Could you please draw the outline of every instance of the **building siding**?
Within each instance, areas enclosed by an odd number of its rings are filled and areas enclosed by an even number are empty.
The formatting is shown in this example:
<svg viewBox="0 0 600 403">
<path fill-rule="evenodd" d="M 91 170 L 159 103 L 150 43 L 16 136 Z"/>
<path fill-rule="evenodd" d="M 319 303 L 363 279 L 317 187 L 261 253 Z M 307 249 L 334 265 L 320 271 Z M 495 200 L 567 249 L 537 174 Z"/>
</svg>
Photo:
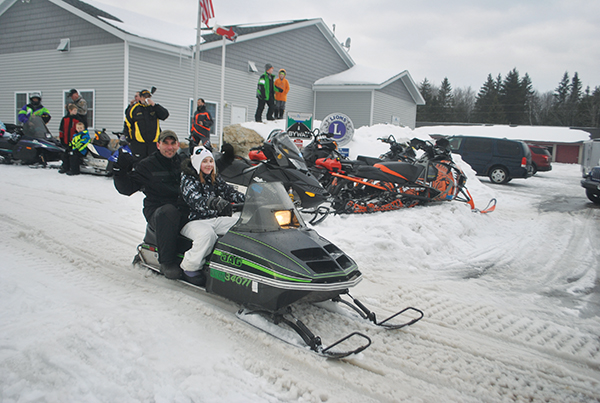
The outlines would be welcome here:
<svg viewBox="0 0 600 403">
<path fill-rule="evenodd" d="M 317 92 L 316 96 L 315 115 L 315 119 L 322 120 L 328 115 L 332 113 L 342 113 L 348 116 L 352 121 L 355 128 L 365 126 L 370 124 L 371 91 L 357 91 L 353 92 L 347 91 L 345 92 Z"/>
<path fill-rule="evenodd" d="M 373 124 L 384 123 L 392 123 L 392 116 L 399 117 L 401 126 L 406 126 L 414 129 L 416 122 L 416 104 L 397 97 L 392 96 L 381 91 L 376 91 L 374 97 Z"/>
<path fill-rule="evenodd" d="M 69 38 L 71 48 L 117 43 L 122 41 L 114 36 L 46 0 L 31 0 L 27 2 L 16 1 L 7 11 L 0 16 L 0 55 L 8 54 L 47 50 L 55 51 L 60 43 L 60 39 Z"/>
<path fill-rule="evenodd" d="M 404 101 L 414 103 L 413 99 L 405 85 L 400 78 L 393 82 L 378 91 L 384 94 L 404 100 Z"/>
<path fill-rule="evenodd" d="M 14 92 L 42 91 L 43 103 L 49 110 L 52 117 L 48 127 L 53 134 L 57 134 L 60 120 L 64 114 L 63 91 L 75 88 L 95 91 L 96 102 L 95 106 L 96 128 L 104 127 L 115 131 L 122 129 L 123 81 L 124 64 L 122 44 L 115 44 L 74 48 L 69 52 L 63 53 L 52 50 L 9 54 L 0 56 L 0 86 L 1 90 L 0 115 L 4 122 L 14 122 L 15 108 L 20 106 L 14 105 Z M 43 60 L 43 74 L 40 74 L 40 65 L 34 60 Z"/>
<path fill-rule="evenodd" d="M 228 46 L 235 46 L 235 53 L 226 51 L 226 67 L 243 72 L 248 72 L 248 61 L 255 62 L 259 74 L 263 74 L 265 64 L 270 62 L 275 68 L 275 74 L 281 68 L 285 69 L 290 83 L 306 88 L 312 88 L 312 84 L 318 79 L 330 75 L 337 74 L 350 68 L 335 51 L 319 29 L 315 25 L 310 26 L 296 29 L 271 36 L 240 42 Z M 201 52 L 201 60 L 221 66 L 221 47 Z"/>
</svg>

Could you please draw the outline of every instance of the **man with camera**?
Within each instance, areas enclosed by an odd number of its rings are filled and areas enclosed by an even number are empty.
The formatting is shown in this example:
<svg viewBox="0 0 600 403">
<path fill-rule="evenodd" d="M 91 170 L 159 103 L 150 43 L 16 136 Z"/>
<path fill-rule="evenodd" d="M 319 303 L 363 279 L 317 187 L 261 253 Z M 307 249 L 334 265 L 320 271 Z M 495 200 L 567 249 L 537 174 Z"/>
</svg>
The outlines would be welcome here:
<svg viewBox="0 0 600 403">
<path fill-rule="evenodd" d="M 146 89 L 139 92 L 139 101 L 126 111 L 126 123 L 130 139 L 130 148 L 137 161 L 141 160 L 156 151 L 156 143 L 161 132 L 159 120 L 166 120 L 169 115 L 168 110 L 152 100 L 152 93 Z"/>
</svg>

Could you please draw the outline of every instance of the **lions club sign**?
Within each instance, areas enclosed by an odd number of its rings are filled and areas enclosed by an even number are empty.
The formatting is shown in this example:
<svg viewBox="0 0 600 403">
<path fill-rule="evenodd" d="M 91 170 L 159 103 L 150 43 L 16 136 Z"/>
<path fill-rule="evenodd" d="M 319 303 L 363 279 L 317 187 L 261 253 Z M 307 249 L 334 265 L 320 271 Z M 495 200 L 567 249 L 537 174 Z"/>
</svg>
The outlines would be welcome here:
<svg viewBox="0 0 600 403">
<path fill-rule="evenodd" d="M 340 113 L 335 113 L 327 116 L 321 123 L 320 130 L 323 133 L 329 133 L 334 134 L 334 138 L 340 147 L 350 142 L 354 133 L 354 127 L 352 122 L 348 116 Z"/>
</svg>

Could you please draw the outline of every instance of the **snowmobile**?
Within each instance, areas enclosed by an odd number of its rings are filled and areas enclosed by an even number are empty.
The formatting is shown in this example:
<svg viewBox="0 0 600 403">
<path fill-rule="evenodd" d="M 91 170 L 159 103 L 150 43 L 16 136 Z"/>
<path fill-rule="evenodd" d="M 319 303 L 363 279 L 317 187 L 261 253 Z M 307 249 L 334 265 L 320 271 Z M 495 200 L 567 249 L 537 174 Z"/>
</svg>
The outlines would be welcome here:
<svg viewBox="0 0 600 403">
<path fill-rule="evenodd" d="M 106 129 L 102 129 L 102 131 L 97 130 L 90 134 L 91 140 L 87 146 L 87 152 L 80 167 L 81 173 L 97 175 L 110 176 L 112 175 L 112 169 L 118 157 L 119 150 L 111 149 L 110 146 L 110 136 L 106 133 Z M 120 132 L 111 132 L 120 139 L 119 145 L 122 147 L 127 145 L 127 143 Z"/>
<path fill-rule="evenodd" d="M 293 315 L 292 306 L 301 302 L 316 303 L 331 300 L 350 308 L 362 318 L 388 329 L 397 329 L 414 324 L 424 316 L 422 311 L 412 307 L 405 308 L 382 321 L 361 302 L 350 295 L 349 289 L 362 281 L 362 275 L 354 261 L 336 246 L 322 237 L 306 225 L 282 184 L 278 182 L 250 183 L 239 220 L 226 234 L 218 239 L 205 267 L 206 283 L 204 288 L 190 285 L 229 300 L 241 306 L 236 316 L 279 338 L 279 331 L 273 332 L 271 326 L 284 327 L 301 338 L 304 346 L 319 355 L 331 358 L 340 358 L 363 351 L 371 344 L 371 339 L 363 333 L 353 332 L 328 346 L 324 346 L 320 337 L 316 335 L 299 319 Z M 147 228 L 146 236 L 143 243 L 139 245 L 134 263 L 159 272 L 158 251 L 156 247 L 155 235 L 151 228 Z M 180 236 L 179 250 L 182 255 L 192 245 L 190 240 Z"/>
<path fill-rule="evenodd" d="M 390 151 L 379 158 L 361 157 L 353 161 L 341 158 L 335 152 L 326 157 L 315 158 L 313 171 L 323 185 L 332 194 L 331 205 L 336 214 L 365 213 L 392 210 L 426 204 L 430 202 L 455 200 L 467 203 L 475 210 L 474 202 L 465 185 L 466 176 L 452 160 L 447 140 L 443 139 L 434 144 L 415 138 L 407 145 L 398 144 L 392 136 L 381 140 L 391 145 Z M 489 212 L 495 208 L 494 199 L 487 208 L 480 212 Z M 416 158 L 415 150 L 423 150 L 423 156 Z"/>
<path fill-rule="evenodd" d="M 65 151 L 58 140 L 53 137 L 41 117 L 36 115 L 32 115 L 27 123 L 22 126 L 8 124 L 6 133 L 0 137 L 0 157 L 4 163 L 11 163 L 16 162 L 27 165 L 38 164 L 46 166 L 48 162 L 59 161 Z"/>
<path fill-rule="evenodd" d="M 291 197 L 301 208 L 303 213 L 312 216 L 310 223 L 315 224 L 323 220 L 328 213 L 318 207 L 326 201 L 329 195 L 320 183 L 309 170 L 301 153 L 285 132 L 281 130 L 274 130 L 260 147 L 251 150 L 249 154 L 249 160 L 233 156 L 233 151 L 226 153 L 214 153 L 219 174 L 230 184 L 238 185 L 238 189 L 242 191 L 250 184 L 256 182 L 282 182 Z"/>
</svg>

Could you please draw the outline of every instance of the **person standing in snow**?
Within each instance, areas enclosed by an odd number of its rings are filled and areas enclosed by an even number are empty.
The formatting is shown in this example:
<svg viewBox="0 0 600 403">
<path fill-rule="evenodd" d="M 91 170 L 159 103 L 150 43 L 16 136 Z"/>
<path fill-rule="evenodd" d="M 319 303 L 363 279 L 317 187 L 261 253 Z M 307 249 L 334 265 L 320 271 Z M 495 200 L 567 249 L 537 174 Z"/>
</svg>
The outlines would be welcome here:
<svg viewBox="0 0 600 403">
<path fill-rule="evenodd" d="M 204 99 L 199 98 L 197 102 L 197 109 L 194 115 L 191 130 L 191 140 L 189 146 L 191 150 L 198 145 L 204 145 L 210 148 L 212 148 L 210 144 L 210 129 L 213 125 L 213 119 L 210 113 L 206 108 Z"/>
<path fill-rule="evenodd" d="M 159 136 L 155 146 L 157 150 L 149 156 L 136 163 L 136 159 L 130 153 L 120 152 L 113 172 L 114 186 L 120 194 L 129 196 L 140 190 L 145 194 L 143 213 L 149 226 L 156 232 L 157 244 L 159 255 L 160 270 L 168 279 L 179 279 L 182 275 L 177 254 L 177 239 L 181 228 L 185 222 L 188 210 L 186 205 L 180 197 L 181 163 L 181 156 L 176 152 L 180 149 L 177 135 L 172 130 L 164 130 Z"/>
<path fill-rule="evenodd" d="M 127 110 L 126 119 L 127 127 L 130 138 L 130 147 L 133 154 L 138 160 L 145 158 L 156 151 L 156 144 L 161 132 L 160 125 L 160 120 L 166 120 L 169 115 L 168 110 L 152 100 L 152 93 L 145 89 L 140 92 L 140 100 Z"/>
<path fill-rule="evenodd" d="M 69 160 L 69 171 L 66 172 L 67 175 L 71 176 L 80 174 L 80 167 L 82 159 L 88 153 L 87 147 L 91 139 L 88 131 L 85 127 L 84 123 L 80 122 L 76 122 L 76 131 L 68 145 L 68 150 L 67 152 Z"/>
<path fill-rule="evenodd" d="M 77 109 L 77 119 L 84 124 L 87 129 L 88 125 L 87 118 L 87 113 L 88 109 L 87 102 L 80 95 L 76 89 L 71 89 L 68 95 L 72 101 L 66 107 L 68 108 L 69 105 L 76 105 Z"/>
<path fill-rule="evenodd" d="M 77 106 L 74 104 L 68 104 L 68 110 L 69 114 L 61 119 L 59 127 L 59 140 L 61 144 L 65 149 L 65 152 L 62 158 L 62 165 L 58 172 L 61 174 L 66 173 L 71 171 L 71 154 L 72 150 L 70 144 L 77 131 L 76 124 L 80 122 L 77 118 Z"/>
<path fill-rule="evenodd" d="M 236 222 L 238 218 L 232 217 L 232 208 L 231 203 L 239 203 L 244 202 L 244 195 L 225 182 L 217 173 L 212 152 L 202 146 L 194 147 L 191 157 L 182 162 L 181 182 L 180 189 L 184 200 L 190 208 L 189 221 L 181 230 L 181 234 L 192 240 L 192 248 L 186 252 L 180 266 L 183 271 L 183 279 L 193 284 L 204 286 L 206 279 L 205 274 L 202 270 L 207 255 L 212 249 L 219 235 L 224 235 Z"/>
<path fill-rule="evenodd" d="M 255 114 L 255 122 L 262 122 L 262 116 L 265 105 L 268 105 L 267 116 L 267 120 L 274 120 L 274 110 L 275 106 L 274 101 L 274 93 L 279 90 L 274 85 L 274 77 L 273 73 L 274 67 L 268 63 L 265 66 L 265 72 L 260 76 L 257 87 L 257 92 L 256 96 L 258 100 L 257 108 Z"/>
<path fill-rule="evenodd" d="M 287 100 L 287 95 L 290 89 L 289 81 L 286 78 L 286 69 L 280 69 L 279 71 L 278 78 L 274 80 L 274 85 L 279 91 L 274 94 L 275 102 L 275 119 L 282 119 L 284 115 L 285 108 Z"/>
<path fill-rule="evenodd" d="M 35 92 L 30 95 L 30 103 L 23 106 L 21 110 L 18 113 L 18 120 L 23 124 L 27 123 L 32 115 L 36 115 L 41 117 L 44 123 L 46 124 L 50 121 L 51 117 L 47 108 L 44 107 L 41 103 L 42 98 L 40 92 Z"/>
</svg>

